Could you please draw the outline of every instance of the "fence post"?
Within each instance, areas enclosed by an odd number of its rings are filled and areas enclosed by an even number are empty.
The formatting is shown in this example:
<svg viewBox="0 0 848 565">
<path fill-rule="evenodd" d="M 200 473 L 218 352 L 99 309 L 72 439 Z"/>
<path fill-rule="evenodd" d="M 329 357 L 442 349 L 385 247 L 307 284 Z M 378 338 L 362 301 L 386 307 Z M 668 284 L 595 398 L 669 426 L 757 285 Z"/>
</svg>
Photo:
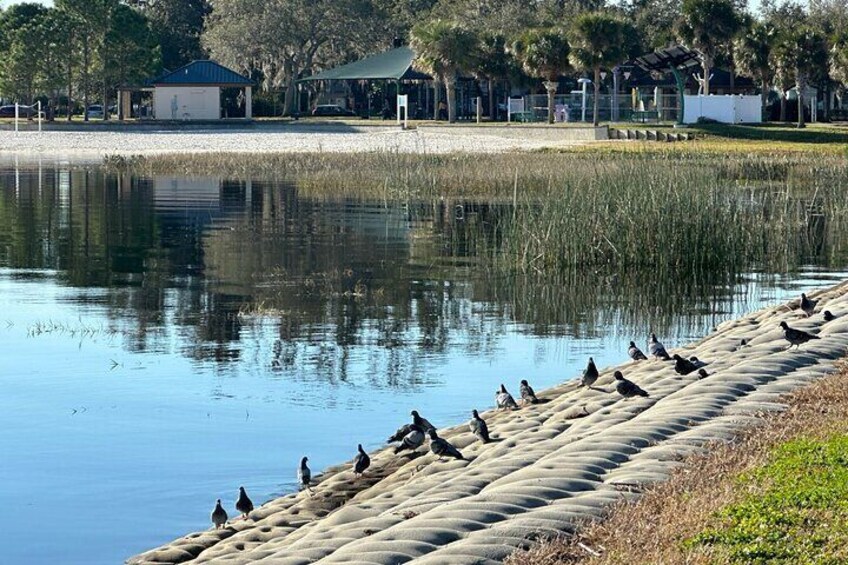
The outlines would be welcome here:
<svg viewBox="0 0 848 565">
<path fill-rule="evenodd" d="M 37 102 L 38 130 L 40 134 L 42 131 L 42 117 L 41 113 L 42 109 L 42 104 L 40 100 Z"/>
<path fill-rule="evenodd" d="M 19 117 L 19 105 L 16 101 L 15 106 L 15 133 L 18 133 L 19 129 L 19 123 L 18 125 Z"/>
<path fill-rule="evenodd" d="M 477 124 L 481 124 L 482 114 L 482 97 L 478 96 L 476 99 L 476 120 Z"/>
</svg>

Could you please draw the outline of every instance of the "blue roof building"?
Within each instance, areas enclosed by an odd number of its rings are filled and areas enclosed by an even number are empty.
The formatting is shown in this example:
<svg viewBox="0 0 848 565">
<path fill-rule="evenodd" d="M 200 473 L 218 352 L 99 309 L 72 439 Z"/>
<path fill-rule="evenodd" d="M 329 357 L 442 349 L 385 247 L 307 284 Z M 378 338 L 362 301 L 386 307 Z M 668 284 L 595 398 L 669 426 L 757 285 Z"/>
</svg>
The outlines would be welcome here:
<svg viewBox="0 0 848 565">
<path fill-rule="evenodd" d="M 157 120 L 221 120 L 221 88 L 243 88 L 244 118 L 252 119 L 252 89 L 254 84 L 252 80 L 214 61 L 208 60 L 196 60 L 184 66 L 161 75 L 151 81 L 154 93 L 154 114 Z"/>
</svg>

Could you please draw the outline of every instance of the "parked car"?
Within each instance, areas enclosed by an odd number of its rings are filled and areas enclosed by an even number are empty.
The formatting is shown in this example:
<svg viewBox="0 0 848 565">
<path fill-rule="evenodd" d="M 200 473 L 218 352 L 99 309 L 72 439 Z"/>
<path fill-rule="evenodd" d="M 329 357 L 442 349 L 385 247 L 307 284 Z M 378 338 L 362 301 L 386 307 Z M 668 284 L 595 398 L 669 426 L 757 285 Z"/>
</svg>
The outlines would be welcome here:
<svg viewBox="0 0 848 565">
<path fill-rule="evenodd" d="M 16 114 L 15 113 L 15 105 L 6 105 L 4 106 L 0 106 L 0 118 L 14 118 Z M 34 117 L 36 113 L 35 109 L 29 106 L 19 106 L 19 114 L 20 118 L 29 118 Z"/>
<path fill-rule="evenodd" d="M 103 106 L 99 104 L 94 104 L 89 106 L 86 114 L 89 119 L 104 119 Z M 109 111 L 111 115 L 115 115 L 117 111 L 117 107 L 114 105 L 109 106 Z"/>
<path fill-rule="evenodd" d="M 346 109 L 338 105 L 327 104 L 329 105 L 317 105 L 312 112 L 312 116 L 336 117 L 355 116 L 356 114 L 352 111 Z"/>
</svg>

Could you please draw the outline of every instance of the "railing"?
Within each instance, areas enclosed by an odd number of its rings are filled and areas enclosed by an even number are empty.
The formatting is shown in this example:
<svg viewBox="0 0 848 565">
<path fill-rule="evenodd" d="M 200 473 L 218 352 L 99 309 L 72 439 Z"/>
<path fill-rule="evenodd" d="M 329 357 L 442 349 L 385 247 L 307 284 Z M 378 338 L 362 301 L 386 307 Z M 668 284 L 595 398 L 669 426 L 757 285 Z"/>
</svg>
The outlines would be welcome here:
<svg viewBox="0 0 848 565">
<path fill-rule="evenodd" d="M 39 133 L 43 131 L 42 124 L 42 106 L 41 101 L 37 101 L 35 104 L 27 106 L 15 103 L 14 131 L 17 133 L 21 130 L 19 125 L 21 109 L 28 108 L 31 110 L 36 109 L 36 113 Z"/>
<path fill-rule="evenodd" d="M 631 93 L 621 93 L 616 97 L 606 94 L 599 96 L 599 120 L 607 122 L 645 121 L 662 122 L 672 122 L 678 119 L 678 98 L 676 94 L 662 94 L 658 96 L 638 94 L 634 97 Z M 586 92 L 585 105 L 582 92 L 576 91 L 566 94 L 559 94 L 554 97 L 555 108 L 559 108 L 564 119 L 558 121 L 572 122 L 591 121 L 593 117 L 594 97 L 592 91 Z M 530 121 L 543 121 L 547 119 L 548 100 L 546 94 L 525 95 L 525 110 L 521 118 Z"/>
</svg>

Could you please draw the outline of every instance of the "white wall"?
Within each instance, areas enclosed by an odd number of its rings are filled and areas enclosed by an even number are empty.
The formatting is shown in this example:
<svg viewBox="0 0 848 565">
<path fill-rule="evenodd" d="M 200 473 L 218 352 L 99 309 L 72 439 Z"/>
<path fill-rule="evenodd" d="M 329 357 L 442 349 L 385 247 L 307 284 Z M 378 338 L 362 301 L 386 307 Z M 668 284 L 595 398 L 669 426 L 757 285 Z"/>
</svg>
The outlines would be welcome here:
<svg viewBox="0 0 848 565">
<path fill-rule="evenodd" d="M 157 86 L 154 90 L 154 99 L 155 117 L 159 120 L 217 120 L 221 118 L 220 105 L 220 87 L 188 86 L 162 87 Z"/>
<path fill-rule="evenodd" d="M 762 122 L 761 105 L 761 97 L 757 95 L 730 95 L 720 96 L 684 95 L 684 123 L 696 123 L 699 117 L 704 117 L 724 123 L 758 123 Z"/>
</svg>

